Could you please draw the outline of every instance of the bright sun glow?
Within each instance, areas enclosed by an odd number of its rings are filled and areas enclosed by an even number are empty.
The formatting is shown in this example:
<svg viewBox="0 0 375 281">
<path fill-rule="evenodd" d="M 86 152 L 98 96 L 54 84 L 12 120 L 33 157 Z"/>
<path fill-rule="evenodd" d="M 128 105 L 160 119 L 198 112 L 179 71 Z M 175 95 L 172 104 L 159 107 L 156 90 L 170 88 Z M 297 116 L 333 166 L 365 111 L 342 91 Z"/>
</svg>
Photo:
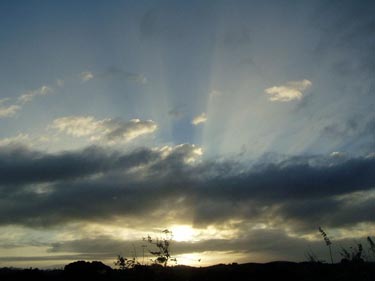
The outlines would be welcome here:
<svg viewBox="0 0 375 281">
<path fill-rule="evenodd" d="M 183 241 L 190 241 L 194 240 L 195 236 L 195 232 L 194 229 L 187 225 L 178 225 L 176 226 L 172 226 L 171 229 L 173 236 L 173 240 L 180 242 Z"/>
</svg>

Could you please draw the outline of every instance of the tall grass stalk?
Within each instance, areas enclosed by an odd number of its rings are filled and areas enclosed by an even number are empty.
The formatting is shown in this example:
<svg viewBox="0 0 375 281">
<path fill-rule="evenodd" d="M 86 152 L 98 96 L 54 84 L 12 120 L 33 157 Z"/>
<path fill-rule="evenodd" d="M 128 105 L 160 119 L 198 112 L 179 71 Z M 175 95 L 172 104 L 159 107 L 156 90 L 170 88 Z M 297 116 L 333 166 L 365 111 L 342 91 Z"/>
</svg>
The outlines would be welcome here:
<svg viewBox="0 0 375 281">
<path fill-rule="evenodd" d="M 324 230 L 320 227 L 319 226 L 319 231 L 321 234 L 325 242 L 329 249 L 330 258 L 331 260 L 331 264 L 333 264 L 332 250 L 331 247 L 332 243 L 331 241 Z"/>
</svg>

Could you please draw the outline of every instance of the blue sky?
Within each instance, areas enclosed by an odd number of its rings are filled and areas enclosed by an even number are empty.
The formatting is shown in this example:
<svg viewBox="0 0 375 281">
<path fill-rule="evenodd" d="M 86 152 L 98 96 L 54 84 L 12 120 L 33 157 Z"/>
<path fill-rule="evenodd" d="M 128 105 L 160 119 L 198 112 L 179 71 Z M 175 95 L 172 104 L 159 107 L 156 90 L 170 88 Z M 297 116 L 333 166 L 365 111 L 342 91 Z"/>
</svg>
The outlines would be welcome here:
<svg viewBox="0 0 375 281">
<path fill-rule="evenodd" d="M 30 254 L 35 246 L 40 257 L 28 262 L 37 265 L 42 260 L 42 266 L 61 263 L 83 255 L 92 259 L 110 259 L 110 250 L 99 257 L 84 251 L 85 239 L 114 241 L 113 247 L 142 233 L 168 227 L 184 233 L 187 228 L 202 245 L 195 255 L 205 256 L 207 264 L 214 263 L 230 250 L 230 259 L 238 261 L 284 259 L 304 259 L 302 245 L 306 242 L 318 245 L 314 223 L 314 205 L 330 211 L 332 217 L 321 215 L 320 223 L 332 228 L 338 239 L 351 239 L 349 230 L 358 229 L 356 238 L 366 235 L 361 229 L 374 229 L 369 213 L 373 208 L 366 198 L 373 198 L 374 137 L 374 62 L 374 4 L 369 1 L 54 1 L 0 1 L 0 127 L 1 165 L 8 174 L 0 176 L 0 192 L 4 195 L 2 211 L 10 215 L 0 218 L 3 233 L 18 231 L 13 238 L 4 234 L 0 261 L 25 265 L 17 256 L 21 249 Z M 256 240 L 252 234 L 263 231 L 269 236 L 280 234 L 288 241 L 300 239 L 293 254 L 276 247 L 242 250 L 246 241 L 250 244 Z M 168 212 L 133 189 L 152 188 L 155 182 L 155 192 L 169 198 L 168 205 L 181 204 L 181 212 Z M 295 203 L 294 192 L 270 198 L 258 191 L 260 182 L 272 194 L 297 185 L 311 195 Z M 103 207 L 96 209 L 74 201 L 77 195 L 89 197 L 88 201 Z M 362 173 L 346 186 L 341 179 L 359 168 Z M 102 200 L 107 197 L 132 206 L 130 211 Z M 356 218 L 347 219 L 348 209 L 361 207 Z M 238 240 L 238 247 L 231 249 L 225 246 L 225 239 Z M 160 225 L 143 213 L 146 209 L 155 216 L 161 216 Z M 180 254 L 191 254 L 192 248 L 184 244 Z M 85 236 L 94 225 L 98 230 L 94 236 Z M 121 230 L 114 226 L 121 220 L 128 221 Z M 62 255 L 50 263 L 51 253 Z M 319 190 L 320 200 L 310 190 Z M 135 202 L 143 202 L 147 207 L 135 206 Z M 219 186 L 216 192 L 210 189 L 215 183 Z M 28 194 L 32 203 L 23 201 Z M 317 186 L 309 185 L 307 181 L 317 182 Z M 214 246 L 224 248 L 214 253 Z M 359 206 L 348 204 L 353 199 Z M 213 232 L 215 240 L 207 239 Z M 124 233 L 119 242 L 118 232 Z M 61 228 L 62 236 L 55 234 Z"/>
</svg>

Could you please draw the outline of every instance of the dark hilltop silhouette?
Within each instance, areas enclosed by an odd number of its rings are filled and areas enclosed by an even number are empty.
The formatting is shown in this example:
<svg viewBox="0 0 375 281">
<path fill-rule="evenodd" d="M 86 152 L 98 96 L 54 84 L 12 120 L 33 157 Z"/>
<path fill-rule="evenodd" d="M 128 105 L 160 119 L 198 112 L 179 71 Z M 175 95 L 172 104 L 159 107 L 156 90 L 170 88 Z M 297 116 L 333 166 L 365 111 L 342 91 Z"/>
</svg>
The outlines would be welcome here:
<svg viewBox="0 0 375 281">
<path fill-rule="evenodd" d="M 114 269 L 98 261 L 91 262 L 81 261 L 76 261 L 65 266 L 64 270 L 15 269 L 7 268 L 0 269 L 0 280 L 8 281 L 13 280 L 57 280 L 112 280 L 157 281 L 202 281 L 229 280 L 233 281 L 248 280 L 309 280 L 313 281 L 322 280 L 328 280 L 333 281 L 337 280 L 358 281 L 366 280 L 371 281 L 375 280 L 375 263 L 364 262 L 358 263 L 348 263 L 328 264 L 308 262 L 297 263 L 291 262 L 274 262 L 262 264 L 253 263 L 239 264 L 222 264 L 206 267 L 195 267 L 181 266 L 165 267 L 158 265 L 144 266 L 138 265 L 133 268 L 124 270 Z"/>
</svg>

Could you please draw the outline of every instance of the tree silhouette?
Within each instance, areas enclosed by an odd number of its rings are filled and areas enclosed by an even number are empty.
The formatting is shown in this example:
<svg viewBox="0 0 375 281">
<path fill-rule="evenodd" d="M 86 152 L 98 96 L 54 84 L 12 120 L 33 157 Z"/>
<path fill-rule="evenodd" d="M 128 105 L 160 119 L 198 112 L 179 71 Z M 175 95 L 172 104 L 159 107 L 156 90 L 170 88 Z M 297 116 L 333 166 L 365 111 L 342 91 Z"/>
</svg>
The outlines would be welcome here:
<svg viewBox="0 0 375 281">
<path fill-rule="evenodd" d="M 157 249 L 153 251 L 148 251 L 155 256 L 154 263 L 162 265 L 165 267 L 167 267 L 169 261 L 177 261 L 176 259 L 171 257 L 170 250 L 170 248 L 173 236 L 172 232 L 167 229 L 166 229 L 161 232 L 163 233 L 162 237 L 157 237 L 159 238 L 153 239 L 149 234 L 147 237 L 142 239 L 150 244 L 154 245 Z"/>
</svg>

